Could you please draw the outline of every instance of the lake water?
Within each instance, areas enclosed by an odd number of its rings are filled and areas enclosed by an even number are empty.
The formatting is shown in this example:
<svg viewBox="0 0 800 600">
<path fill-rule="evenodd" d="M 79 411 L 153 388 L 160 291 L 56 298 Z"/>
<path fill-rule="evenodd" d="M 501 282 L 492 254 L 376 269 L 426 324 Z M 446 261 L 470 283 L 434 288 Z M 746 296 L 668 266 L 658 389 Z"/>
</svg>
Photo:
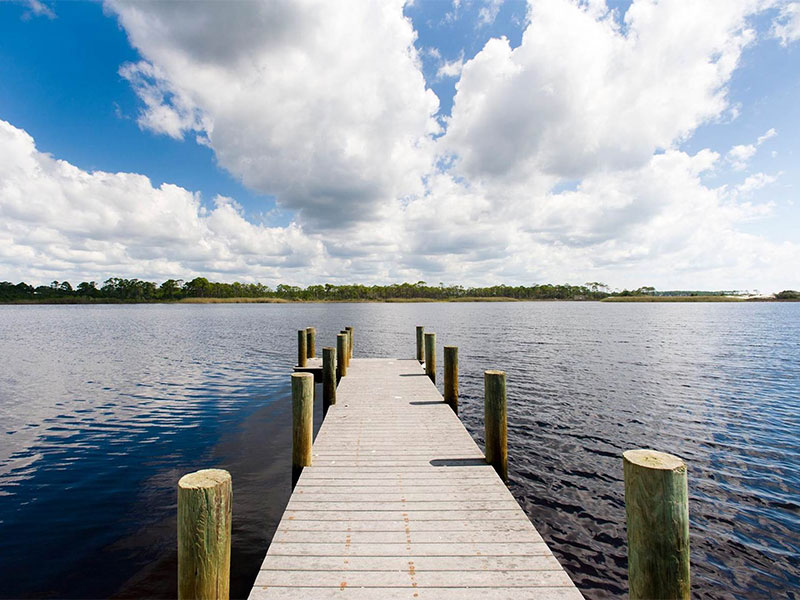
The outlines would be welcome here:
<svg viewBox="0 0 800 600">
<path fill-rule="evenodd" d="M 213 466 L 230 469 L 234 481 L 233 597 L 246 597 L 290 492 L 289 372 L 296 356 L 296 329 L 316 326 L 318 353 L 346 325 L 356 326 L 356 356 L 413 356 L 416 324 L 437 333 L 438 353 L 443 344 L 459 346 L 461 419 L 482 445 L 483 369 L 498 368 L 508 372 L 510 489 L 588 598 L 620 597 L 626 592 L 626 560 L 621 452 L 645 446 L 682 456 L 689 466 L 693 593 L 698 598 L 797 598 L 800 576 L 800 304 L 625 304 L 541 302 L 537 303 L 415 304 L 0 306 L 0 597 L 174 597 L 176 590 L 175 512 L 177 479 L 186 472 Z"/>
</svg>

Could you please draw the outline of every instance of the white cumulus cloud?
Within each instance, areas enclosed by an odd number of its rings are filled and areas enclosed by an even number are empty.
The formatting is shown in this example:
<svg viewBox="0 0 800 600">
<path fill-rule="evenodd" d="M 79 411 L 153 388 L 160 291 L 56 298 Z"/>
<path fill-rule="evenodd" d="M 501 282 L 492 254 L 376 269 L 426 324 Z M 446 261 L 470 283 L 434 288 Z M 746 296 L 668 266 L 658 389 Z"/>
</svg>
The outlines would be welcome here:
<svg viewBox="0 0 800 600">
<path fill-rule="evenodd" d="M 625 14 L 623 31 L 610 11 L 597 16 L 597 3 L 586 5 L 566 0 L 539 0 L 529 5 L 529 23 L 519 47 L 512 49 L 507 39 L 493 39 L 471 60 L 464 65 L 442 146 L 458 158 L 458 169 L 464 176 L 508 181 L 528 178 L 530 173 L 573 179 L 601 170 L 634 168 L 646 163 L 654 152 L 686 139 L 700 124 L 719 117 L 728 106 L 726 85 L 744 47 L 755 38 L 745 21 L 757 2 L 725 0 L 660 2 L 641 0 L 633 3 Z"/>
<path fill-rule="evenodd" d="M 749 161 L 756 154 L 758 147 L 768 140 L 776 136 L 777 132 L 775 128 L 771 128 L 762 135 L 758 137 L 756 142 L 752 144 L 742 144 L 733 146 L 727 153 L 727 159 L 734 170 L 745 170 Z"/>
<path fill-rule="evenodd" d="M 38 151 L 31 135 L 0 119 L 0 263 L 3 267 L 3 277 L 21 280 L 48 281 L 52 279 L 95 279 L 112 275 L 128 277 L 185 277 L 195 274 L 214 274 L 227 280 L 244 275 L 248 279 L 277 280 L 279 275 L 288 276 L 298 267 L 308 268 L 321 258 L 322 244 L 305 235 L 295 223 L 282 229 L 255 225 L 244 219 L 238 206 L 230 198 L 216 197 L 214 208 L 207 210 L 202 206 L 198 194 L 168 183 L 155 188 L 147 177 L 131 173 L 86 172 L 67 162 Z"/>
<path fill-rule="evenodd" d="M 441 76 L 458 77 L 452 114 L 443 137 L 435 119 L 439 101 L 423 80 L 414 31 L 400 1 L 371 3 L 250 2 L 161 3 L 112 1 L 108 4 L 143 57 L 119 70 L 141 97 L 140 126 L 157 134 L 194 139 L 212 149 L 219 164 L 251 188 L 277 196 L 280 207 L 299 211 L 289 227 L 268 227 L 247 221 L 234 199 L 218 198 L 207 209 L 197 193 L 130 173 L 87 172 L 37 150 L 28 133 L 0 121 L 0 263 L 7 278 L 43 281 L 116 275 L 161 278 L 200 274 L 223 280 L 243 279 L 274 283 L 437 281 L 471 284 L 602 281 L 622 287 L 796 289 L 800 246 L 756 236 L 746 223 L 770 217 L 775 207 L 758 193 L 778 176 L 756 173 L 737 185 L 719 183 L 715 176 L 726 166 L 746 164 L 761 144 L 778 134 L 774 129 L 729 151 L 684 151 L 682 145 L 703 123 L 723 122 L 733 109 L 726 90 L 744 48 L 755 40 L 747 19 L 767 5 L 760 0 L 634 0 L 622 20 L 601 1 L 538 0 L 530 5 L 521 44 L 513 49 L 506 38 L 492 39 L 471 59 L 442 66 Z"/>
<path fill-rule="evenodd" d="M 155 131 L 176 137 L 193 130 L 214 150 L 218 163 L 252 188 L 276 196 L 283 207 L 300 210 L 300 219 L 312 228 L 333 228 L 374 217 L 381 203 L 421 191 L 421 178 L 432 162 L 431 137 L 440 128 L 433 117 L 438 109 L 438 98 L 426 88 L 414 43 L 417 35 L 403 13 L 403 2 L 315 2 L 288 0 L 269 2 L 135 2 L 111 0 L 106 5 L 116 12 L 131 41 L 146 60 L 123 67 L 122 74 L 131 81 L 145 104 L 138 123 Z"/>
<path fill-rule="evenodd" d="M 800 2 L 791 2 L 782 7 L 778 16 L 773 24 L 772 33 L 774 37 L 778 38 L 783 46 L 787 46 L 791 43 L 800 39 Z"/>
</svg>

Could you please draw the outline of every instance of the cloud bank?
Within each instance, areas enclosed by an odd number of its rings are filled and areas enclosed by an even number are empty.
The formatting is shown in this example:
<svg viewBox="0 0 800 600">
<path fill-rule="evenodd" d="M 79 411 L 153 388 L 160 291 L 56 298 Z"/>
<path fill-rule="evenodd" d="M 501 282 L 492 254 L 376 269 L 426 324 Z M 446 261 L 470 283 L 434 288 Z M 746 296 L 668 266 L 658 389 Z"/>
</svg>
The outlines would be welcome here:
<svg viewBox="0 0 800 600">
<path fill-rule="evenodd" d="M 247 222 L 233 199 L 218 198 L 205 210 L 198 194 L 172 185 L 152 186 L 145 176 L 125 173 L 89 173 L 38 151 L 29 135 L 7 123 L 0 124 L 0 232 L 6 279 L 90 278 L 97 273 L 157 278 L 194 275 L 275 283 L 427 281 L 470 284 L 604 281 L 617 287 L 653 284 L 660 288 L 758 288 L 768 292 L 800 285 L 796 271 L 800 247 L 754 235 L 749 224 L 769 216 L 774 206 L 755 200 L 754 192 L 779 183 L 780 173 L 749 173 L 748 161 L 775 131 L 720 153 L 705 149 L 690 153 L 681 148 L 701 125 L 729 118 L 732 108 L 727 87 L 745 49 L 757 41 L 748 19 L 769 5 L 759 0 L 662 1 L 635 0 L 622 19 L 601 1 L 540 0 L 531 3 L 521 44 L 513 49 L 506 38 L 491 39 L 472 59 L 459 60 L 439 76 L 458 77 L 452 112 L 441 131 L 437 121 L 438 99 L 426 85 L 415 46 L 416 34 L 400 2 L 347 4 L 287 2 L 195 3 L 126 2 L 111 0 L 107 4 L 143 58 L 119 69 L 142 100 L 139 125 L 148 131 L 210 146 L 221 166 L 254 190 L 276 195 L 280 206 L 296 212 L 288 228 L 271 228 Z M 741 171 L 738 185 L 717 184 L 719 173 Z M 790 27 L 794 12 L 780 10 L 778 25 Z M 792 33 L 769 32 L 788 42 Z"/>
</svg>

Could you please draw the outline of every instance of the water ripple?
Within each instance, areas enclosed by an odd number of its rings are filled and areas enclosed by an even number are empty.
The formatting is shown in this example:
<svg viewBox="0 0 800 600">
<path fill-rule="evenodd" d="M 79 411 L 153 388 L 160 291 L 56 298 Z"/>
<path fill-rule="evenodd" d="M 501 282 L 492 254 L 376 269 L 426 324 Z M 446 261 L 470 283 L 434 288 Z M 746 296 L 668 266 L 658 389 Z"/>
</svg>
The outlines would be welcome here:
<svg viewBox="0 0 800 600">
<path fill-rule="evenodd" d="M 510 489 L 587 598 L 624 597 L 627 569 L 621 453 L 628 448 L 649 447 L 680 455 L 689 465 L 693 596 L 697 598 L 749 598 L 796 597 L 800 582 L 800 411 L 800 304 L 696 304 L 500 303 L 399 305 L 378 304 L 42 307 L 0 307 L 0 423 L 0 595 L 8 597 L 173 597 L 175 484 L 181 473 L 216 464 L 232 470 L 235 488 L 233 595 L 246 595 L 288 495 L 289 412 L 286 397 L 297 328 L 316 325 L 319 347 L 331 344 L 343 325 L 355 324 L 358 355 L 412 357 L 415 324 L 436 332 L 439 343 L 459 345 L 461 418 L 478 443 L 483 443 L 483 370 L 503 368 L 508 376 Z"/>
</svg>

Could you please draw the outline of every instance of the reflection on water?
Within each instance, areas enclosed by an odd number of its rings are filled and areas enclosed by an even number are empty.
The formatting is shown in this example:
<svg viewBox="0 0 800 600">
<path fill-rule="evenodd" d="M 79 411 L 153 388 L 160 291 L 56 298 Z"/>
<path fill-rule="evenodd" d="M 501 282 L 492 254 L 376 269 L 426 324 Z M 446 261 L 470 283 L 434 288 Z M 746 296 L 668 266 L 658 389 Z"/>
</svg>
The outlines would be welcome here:
<svg viewBox="0 0 800 600">
<path fill-rule="evenodd" d="M 355 324 L 357 355 L 413 356 L 415 324 L 436 332 L 439 344 L 459 345 L 462 421 L 482 443 L 482 371 L 488 368 L 503 368 L 508 375 L 510 488 L 587 597 L 619 597 L 627 589 L 621 451 L 644 446 L 679 454 L 689 465 L 694 596 L 711 598 L 792 596 L 799 583 L 800 499 L 798 390 L 800 386 L 800 304 L 717 304 L 484 303 L 478 304 L 418 304 L 47 306 L 0 307 L 0 579 L 2 596 L 108 597 L 172 596 L 175 592 L 175 484 L 182 473 L 212 465 L 230 469 L 234 479 L 233 595 L 246 596 L 289 494 L 288 374 L 295 355 L 296 329 L 316 325 L 319 347 L 332 344 L 343 325 Z"/>
</svg>

